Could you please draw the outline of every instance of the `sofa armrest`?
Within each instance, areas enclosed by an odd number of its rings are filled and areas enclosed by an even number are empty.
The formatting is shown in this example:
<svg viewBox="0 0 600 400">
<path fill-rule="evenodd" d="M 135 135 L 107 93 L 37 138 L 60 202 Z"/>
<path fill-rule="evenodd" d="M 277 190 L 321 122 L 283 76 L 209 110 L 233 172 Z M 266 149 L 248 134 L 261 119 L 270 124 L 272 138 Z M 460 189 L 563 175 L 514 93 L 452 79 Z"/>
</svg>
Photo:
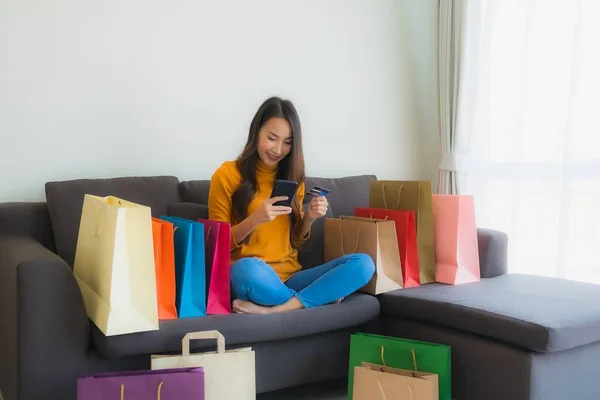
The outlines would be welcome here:
<svg viewBox="0 0 600 400">
<path fill-rule="evenodd" d="M 89 323 L 80 291 L 70 268 L 62 259 L 32 238 L 7 235 L 0 235 L 0 319 L 2 326 L 0 330 L 0 388 L 6 400 L 26 398 L 42 385 L 73 371 L 85 359 L 89 344 Z"/>
<path fill-rule="evenodd" d="M 53 251 L 56 249 L 47 204 L 42 202 L 10 202 L 8 203 L 0 203 L 0 235 L 17 235 L 30 237 L 38 241 L 47 248 Z"/>
<path fill-rule="evenodd" d="M 478 234 L 479 254 L 481 278 L 491 278 L 506 274 L 508 268 L 507 264 L 508 244 L 508 237 L 506 233 L 494 230 L 478 228 Z"/>
</svg>

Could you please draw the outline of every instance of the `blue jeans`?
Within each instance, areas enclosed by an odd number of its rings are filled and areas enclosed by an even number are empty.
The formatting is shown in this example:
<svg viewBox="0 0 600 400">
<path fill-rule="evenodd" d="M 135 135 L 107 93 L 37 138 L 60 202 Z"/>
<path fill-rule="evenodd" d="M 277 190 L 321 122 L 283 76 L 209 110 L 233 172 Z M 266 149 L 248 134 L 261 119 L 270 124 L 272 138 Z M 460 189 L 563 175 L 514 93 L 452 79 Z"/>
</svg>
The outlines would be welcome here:
<svg viewBox="0 0 600 400">
<path fill-rule="evenodd" d="M 347 255 L 310 269 L 302 270 L 294 274 L 284 283 L 270 266 L 258 258 L 243 258 L 233 263 L 231 270 L 231 280 L 234 299 L 246 300 L 262 306 L 274 306 L 284 304 L 294 296 L 307 308 L 315 307 L 334 302 L 347 296 L 366 285 L 374 274 L 375 268 L 372 258 L 366 254 L 359 253 Z"/>
</svg>

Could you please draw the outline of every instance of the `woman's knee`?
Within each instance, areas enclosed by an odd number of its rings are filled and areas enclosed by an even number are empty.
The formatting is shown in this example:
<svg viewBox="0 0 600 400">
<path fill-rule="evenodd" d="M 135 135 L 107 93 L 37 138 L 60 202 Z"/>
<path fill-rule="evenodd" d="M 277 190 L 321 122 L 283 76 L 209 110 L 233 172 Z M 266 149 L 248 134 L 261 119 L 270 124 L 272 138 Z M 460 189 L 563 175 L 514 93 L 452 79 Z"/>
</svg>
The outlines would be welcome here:
<svg viewBox="0 0 600 400">
<path fill-rule="evenodd" d="M 272 306 L 282 304 L 289 300 L 291 296 L 291 290 L 285 286 L 276 273 L 270 266 L 260 259 L 250 257 L 241 259 L 233 263 L 231 267 L 231 283 L 234 297 L 243 300 L 247 300 L 263 306 Z"/>
<path fill-rule="evenodd" d="M 237 284 L 242 284 L 252 282 L 260 282 L 269 278 L 269 274 L 274 272 L 270 271 L 270 267 L 261 260 L 253 257 L 246 257 L 238 260 L 232 264 L 230 273 L 232 283 Z"/>
<path fill-rule="evenodd" d="M 234 282 L 242 282 L 247 281 L 251 279 L 257 274 L 260 269 L 259 264 L 260 260 L 253 258 L 241 258 L 233 263 L 230 270 L 231 280 Z"/>
<path fill-rule="evenodd" d="M 375 264 L 371 256 L 367 254 L 363 253 L 357 253 L 352 255 L 352 259 L 356 269 L 355 273 L 356 273 L 358 279 L 366 285 L 371 279 L 374 274 L 376 269 Z"/>
</svg>

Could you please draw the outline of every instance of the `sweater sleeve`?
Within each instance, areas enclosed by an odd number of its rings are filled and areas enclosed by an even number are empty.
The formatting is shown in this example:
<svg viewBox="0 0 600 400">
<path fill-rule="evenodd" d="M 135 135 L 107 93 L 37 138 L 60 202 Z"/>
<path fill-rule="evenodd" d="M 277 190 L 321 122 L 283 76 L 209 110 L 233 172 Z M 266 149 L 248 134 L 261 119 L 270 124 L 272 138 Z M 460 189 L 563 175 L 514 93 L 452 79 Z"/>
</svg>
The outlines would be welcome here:
<svg viewBox="0 0 600 400">
<path fill-rule="evenodd" d="M 300 209 L 300 217 L 296 225 L 294 234 L 296 241 L 300 244 L 306 241 L 310 237 L 311 229 L 309 229 L 308 233 L 304 236 L 300 236 L 300 232 L 305 216 L 303 207 L 303 203 L 305 196 L 305 183 L 301 182 L 298 186 L 297 190 L 296 195 Z"/>
<path fill-rule="evenodd" d="M 235 178 L 230 166 L 226 164 L 222 164 L 214 173 L 211 180 L 208 199 L 209 217 L 210 220 L 224 222 L 232 224 L 232 196 L 236 188 Z M 235 240 L 232 231 L 230 249 L 241 247 Z"/>
</svg>

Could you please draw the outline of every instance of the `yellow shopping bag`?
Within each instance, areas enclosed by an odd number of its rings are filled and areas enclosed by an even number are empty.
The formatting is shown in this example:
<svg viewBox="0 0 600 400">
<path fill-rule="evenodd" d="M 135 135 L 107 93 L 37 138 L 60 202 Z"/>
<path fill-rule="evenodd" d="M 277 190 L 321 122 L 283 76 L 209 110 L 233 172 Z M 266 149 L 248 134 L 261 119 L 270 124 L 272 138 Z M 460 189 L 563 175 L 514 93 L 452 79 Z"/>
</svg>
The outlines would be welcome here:
<svg viewBox="0 0 600 400">
<path fill-rule="evenodd" d="M 105 197 L 85 195 L 82 211 L 74 264 L 74 274 L 83 296 L 87 315 L 104 334 L 108 336 L 154 330 L 158 330 L 158 310 L 153 245 L 151 208 L 111 196 Z"/>
</svg>

